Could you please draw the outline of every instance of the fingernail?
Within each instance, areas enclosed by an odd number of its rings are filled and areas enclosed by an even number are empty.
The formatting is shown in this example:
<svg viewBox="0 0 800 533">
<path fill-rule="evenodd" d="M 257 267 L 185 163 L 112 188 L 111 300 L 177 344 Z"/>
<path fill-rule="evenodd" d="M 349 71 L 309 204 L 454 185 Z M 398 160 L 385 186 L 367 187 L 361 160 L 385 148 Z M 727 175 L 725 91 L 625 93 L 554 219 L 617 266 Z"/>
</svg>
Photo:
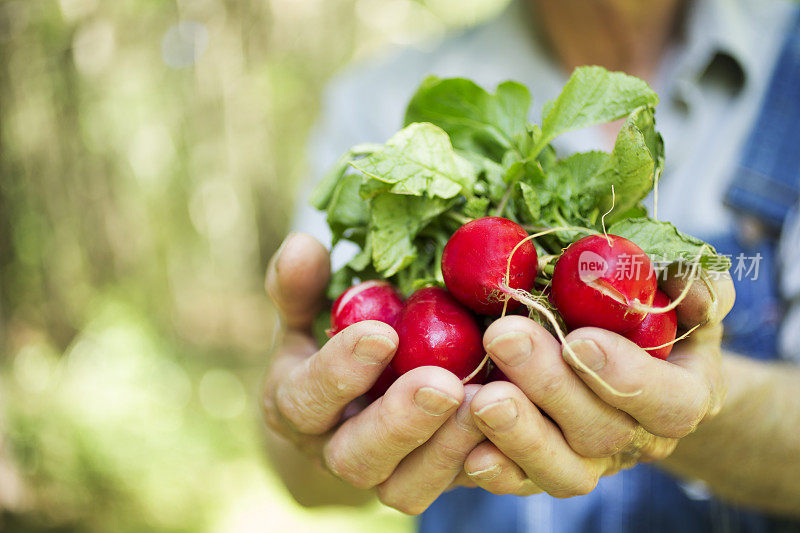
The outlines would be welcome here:
<svg viewBox="0 0 800 533">
<path fill-rule="evenodd" d="M 364 335 L 357 343 L 353 351 L 353 357 L 359 362 L 365 364 L 378 364 L 382 363 L 393 354 L 397 347 L 395 343 L 384 335 Z"/>
<path fill-rule="evenodd" d="M 490 342 L 486 349 L 492 357 L 498 359 L 505 364 L 509 366 L 516 366 L 521 364 L 529 358 L 533 348 L 529 334 L 517 331 L 502 334 Z"/>
<path fill-rule="evenodd" d="M 607 360 L 605 354 L 594 341 L 585 339 L 579 339 L 569 343 L 569 346 L 580 361 L 591 370 L 596 372 L 602 369 L 605 365 Z M 575 366 L 571 357 L 567 357 L 567 361 L 573 366 Z"/>
<path fill-rule="evenodd" d="M 429 387 L 422 387 L 414 394 L 414 402 L 420 409 L 433 416 L 441 416 L 459 404 L 457 400 L 446 394 L 436 389 Z"/>
<path fill-rule="evenodd" d="M 511 398 L 492 403 L 484 407 L 474 414 L 493 430 L 509 430 L 516 422 L 519 415 L 515 401 Z"/>
<path fill-rule="evenodd" d="M 501 472 L 501 468 L 500 465 L 494 464 L 489 467 L 484 469 L 466 473 L 471 478 L 476 479 L 482 481 L 488 481 L 498 477 Z"/>
</svg>

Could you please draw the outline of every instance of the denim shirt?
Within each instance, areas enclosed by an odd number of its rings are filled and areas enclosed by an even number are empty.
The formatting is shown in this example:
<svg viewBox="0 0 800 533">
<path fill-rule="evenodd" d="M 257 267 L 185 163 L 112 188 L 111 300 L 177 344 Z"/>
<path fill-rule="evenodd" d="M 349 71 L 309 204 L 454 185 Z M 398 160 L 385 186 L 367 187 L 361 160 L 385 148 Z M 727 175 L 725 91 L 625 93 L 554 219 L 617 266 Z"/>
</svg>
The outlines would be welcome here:
<svg viewBox="0 0 800 533">
<path fill-rule="evenodd" d="M 736 221 L 741 214 L 774 222 L 775 210 L 768 197 L 731 193 L 738 185 L 764 191 L 771 182 L 758 180 L 761 169 L 747 166 L 757 159 L 779 167 L 783 160 L 780 154 L 744 158 L 755 136 L 772 75 L 788 35 L 798 34 L 796 7 L 782 0 L 697 0 L 689 3 L 684 39 L 669 51 L 653 84 L 662 99 L 657 109 L 658 125 L 666 140 L 667 160 L 659 201 L 659 217 L 714 244 L 721 253 L 757 259 L 758 276 L 753 279 L 752 263 L 733 275 L 738 299 L 726 322 L 725 348 L 738 353 L 765 360 L 786 356 L 800 358 L 800 297 L 800 216 L 787 216 L 782 245 L 774 238 L 746 241 L 738 237 Z M 702 483 L 679 480 L 648 464 L 602 479 L 590 495 L 561 500 L 542 494 L 529 497 L 495 496 L 478 489 L 457 489 L 443 494 L 419 520 L 422 533 L 457 532 L 633 532 L 800 531 L 800 525 L 726 505 L 715 498 Z M 311 147 L 317 177 L 353 143 L 385 141 L 401 124 L 404 105 L 424 75 L 467 76 L 490 88 L 503 79 L 516 79 L 530 86 L 534 97 L 534 117 L 538 117 L 542 104 L 557 94 L 566 77 L 532 33 L 516 5 L 496 20 L 426 50 L 404 50 L 380 61 L 349 70 L 331 85 Z M 605 147 L 598 130 L 571 133 L 558 140 L 555 148 L 569 151 Z M 325 242 L 329 237 L 323 217 L 302 203 L 294 224 L 298 230 L 311 232 Z M 354 251 L 339 245 L 333 255 L 334 268 L 344 263 Z M 800 71 L 788 73 L 796 87 L 800 88 Z"/>
</svg>

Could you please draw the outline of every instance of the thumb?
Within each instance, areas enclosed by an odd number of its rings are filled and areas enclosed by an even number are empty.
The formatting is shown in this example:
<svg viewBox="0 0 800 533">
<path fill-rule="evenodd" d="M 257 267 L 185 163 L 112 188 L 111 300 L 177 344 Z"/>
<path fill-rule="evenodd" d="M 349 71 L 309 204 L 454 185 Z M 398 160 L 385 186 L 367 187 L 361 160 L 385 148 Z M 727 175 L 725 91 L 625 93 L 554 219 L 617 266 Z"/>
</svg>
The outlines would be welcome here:
<svg viewBox="0 0 800 533">
<path fill-rule="evenodd" d="M 668 267 L 665 278 L 661 280 L 660 285 L 661 290 L 674 300 L 685 290 L 686 286 L 690 284 L 687 295 L 676 308 L 679 325 L 685 329 L 689 329 L 697 325 L 704 326 L 712 326 L 720 323 L 730 311 L 733 306 L 735 298 L 735 292 L 732 280 L 729 272 L 706 272 L 692 278 L 687 268 L 676 263 Z"/>
<path fill-rule="evenodd" d="M 287 327 L 291 329 L 308 330 L 324 301 L 325 289 L 330 278 L 330 263 L 328 251 L 311 235 L 300 233 L 290 233 L 270 261 L 267 271 L 265 284 L 267 292 L 279 311 Z"/>
</svg>

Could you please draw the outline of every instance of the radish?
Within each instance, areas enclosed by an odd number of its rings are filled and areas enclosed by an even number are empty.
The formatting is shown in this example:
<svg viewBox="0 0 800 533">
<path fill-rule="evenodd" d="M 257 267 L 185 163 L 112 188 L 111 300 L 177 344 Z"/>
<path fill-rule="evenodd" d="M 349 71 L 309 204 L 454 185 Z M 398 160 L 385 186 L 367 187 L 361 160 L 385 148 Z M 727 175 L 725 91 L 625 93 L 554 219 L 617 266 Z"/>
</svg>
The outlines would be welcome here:
<svg viewBox="0 0 800 533">
<path fill-rule="evenodd" d="M 637 327 L 627 332 L 624 336 L 646 350 L 650 355 L 659 359 L 666 360 L 672 349 L 672 342 L 676 339 L 677 325 L 677 312 L 673 309 L 663 313 L 649 313 Z M 671 303 L 669 297 L 658 289 L 653 302 L 654 307 L 665 307 Z"/>
<path fill-rule="evenodd" d="M 556 307 L 570 329 L 588 326 L 600 327 L 617 333 L 624 333 L 641 324 L 648 312 L 642 308 L 651 306 L 657 289 L 657 282 L 652 263 L 646 253 L 630 240 L 615 235 L 591 235 L 583 238 L 570 245 L 557 261 L 552 278 L 551 301 Z"/>
<path fill-rule="evenodd" d="M 390 365 L 385 368 L 369 391 L 365 392 L 364 396 L 368 401 L 372 402 L 383 396 L 390 387 L 398 377 Z"/>
<path fill-rule="evenodd" d="M 331 311 L 331 328 L 325 332 L 331 337 L 345 328 L 357 322 L 365 320 L 376 320 L 394 326 L 400 314 L 402 306 L 402 300 L 397 290 L 389 282 L 378 280 L 368 280 L 351 287 L 342 293 L 333 304 Z"/>
<path fill-rule="evenodd" d="M 329 338 L 352 324 L 365 320 L 377 320 L 394 327 L 400 315 L 403 303 L 398 291 L 387 281 L 369 280 L 360 283 L 344 291 L 334 303 L 331 312 L 331 328 L 326 331 Z M 373 401 L 382 396 L 395 380 L 397 376 L 389 365 L 383 371 L 371 389 L 364 394 L 369 401 Z"/>
<path fill-rule="evenodd" d="M 514 289 L 531 290 L 537 275 L 537 252 L 531 241 L 522 242 L 528 237 L 527 232 L 518 224 L 508 219 L 499 217 L 485 217 L 468 222 L 455 232 L 445 246 L 442 257 L 442 273 L 445 284 L 450 292 L 457 300 L 477 313 L 485 315 L 497 315 L 502 314 L 507 297 L 498 288 L 504 283 Z M 520 304 L 511 300 L 508 310 L 516 309 Z"/>
<path fill-rule="evenodd" d="M 482 333 L 472 313 L 455 300 L 444 288 L 430 287 L 417 290 L 405 303 L 396 327 L 399 338 L 399 346 L 395 355 L 391 362 L 391 366 L 398 376 L 420 366 L 439 366 L 452 372 L 461 379 L 466 378 L 481 365 L 485 355 L 482 343 Z M 482 383 L 484 374 L 479 372 L 470 383 Z"/>
<path fill-rule="evenodd" d="M 502 381 L 510 382 L 509 378 L 500 370 L 498 366 L 494 365 L 488 374 L 486 379 L 487 383 L 489 382 Z"/>
</svg>

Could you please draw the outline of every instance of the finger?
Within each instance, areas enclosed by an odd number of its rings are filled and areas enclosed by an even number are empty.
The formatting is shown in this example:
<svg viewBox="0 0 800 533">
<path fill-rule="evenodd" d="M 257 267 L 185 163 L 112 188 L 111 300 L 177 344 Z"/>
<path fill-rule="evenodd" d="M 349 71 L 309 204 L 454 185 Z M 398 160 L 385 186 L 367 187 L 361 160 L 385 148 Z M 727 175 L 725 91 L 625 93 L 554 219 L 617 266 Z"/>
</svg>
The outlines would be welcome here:
<svg viewBox="0 0 800 533">
<path fill-rule="evenodd" d="M 616 390 L 630 395 L 619 395 L 608 389 L 596 378 L 583 371 L 575 362 L 568 351 L 564 350 L 564 359 L 571 363 L 580 377 L 607 403 L 629 414 L 651 433 L 663 437 L 680 438 L 693 431 L 707 411 L 710 401 L 710 391 L 707 378 L 698 369 L 660 360 L 651 356 L 632 342 L 619 335 L 597 328 L 581 328 L 570 333 L 566 339 L 575 355 L 602 380 Z"/>
<path fill-rule="evenodd" d="M 460 487 L 473 488 L 477 486 L 474 481 L 472 481 L 466 473 L 462 470 L 451 483 L 444 492 Z"/>
<path fill-rule="evenodd" d="M 265 421 L 270 428 L 288 438 L 286 421 L 278 410 L 276 403 L 276 391 L 284 379 L 295 367 L 314 354 L 317 350 L 316 343 L 306 335 L 290 331 L 285 336 L 279 348 L 270 358 L 269 364 L 263 380 L 261 395 L 261 408 Z"/>
<path fill-rule="evenodd" d="M 724 402 L 727 392 L 727 382 L 724 377 L 721 344 L 723 329 L 721 324 L 697 329 L 687 339 L 676 344 L 667 360 L 671 363 L 684 368 L 691 373 L 705 379 L 710 391 L 710 401 L 706 417 L 715 416 L 720 410 Z"/>
<path fill-rule="evenodd" d="M 289 328 L 305 330 L 309 329 L 324 300 L 325 290 L 330 277 L 330 263 L 328 251 L 312 236 L 301 233 L 293 233 L 288 235 L 281 246 L 271 259 L 267 271 L 265 284 L 267 292 L 275 304 Z"/>
<path fill-rule="evenodd" d="M 331 428 L 340 420 L 343 410 L 350 402 L 370 389 L 393 355 L 399 342 L 396 332 L 388 325 L 375 321 L 363 321 L 350 326 L 329 340 L 316 354 L 294 366 L 280 383 L 275 392 L 275 405 L 282 416 L 299 432 L 307 434 L 320 434 Z"/>
<path fill-rule="evenodd" d="M 416 515 L 426 510 L 440 494 L 446 490 L 459 474 L 463 472 L 464 462 L 469 454 L 485 437 L 475 424 L 468 403 L 481 386 L 469 385 L 465 389 L 465 399 L 454 415 L 450 417 L 428 441 L 403 459 L 388 479 L 378 486 L 377 490 L 380 501 L 385 504 L 407 514 Z"/>
<path fill-rule="evenodd" d="M 735 296 L 734 286 L 729 272 L 712 272 L 704 273 L 694 279 L 690 277 L 690 271 L 684 266 L 677 263 L 672 265 L 667 269 L 665 278 L 660 282 L 660 288 L 673 300 L 678 298 L 689 283 L 688 294 L 676 308 L 679 325 L 686 330 L 698 325 L 703 326 L 708 325 L 712 326 L 721 322 L 733 307 Z"/>
<path fill-rule="evenodd" d="M 491 442 L 483 442 L 470 453 L 464 465 L 465 471 L 469 479 L 473 481 L 475 485 L 493 494 L 503 495 L 529 496 L 543 491 L 531 481 L 520 467 L 507 457 Z"/>
<path fill-rule="evenodd" d="M 630 416 L 601 400 L 575 373 L 565 361 L 561 354 L 561 345 L 548 331 L 532 320 L 519 316 L 508 316 L 491 323 L 484 336 L 484 345 L 490 356 L 510 380 L 521 389 L 536 406 L 546 412 L 557 424 L 572 448 L 581 455 L 588 457 L 601 457 L 610 456 L 625 448 L 631 441 L 638 425 Z"/>
<path fill-rule="evenodd" d="M 382 398 L 372 404 L 359 414 L 345 422 L 333 435 L 325 447 L 324 460 L 334 474 L 359 488 L 371 488 L 385 481 L 395 469 L 402 459 L 428 440 L 446 421 L 464 400 L 464 387 L 455 375 L 439 367 L 420 367 L 403 375 L 393 384 Z"/>
<path fill-rule="evenodd" d="M 516 386 L 507 382 L 494 382 L 486 385 L 476 394 L 471 403 L 471 407 L 478 426 L 503 454 L 520 467 L 534 484 L 552 496 L 562 498 L 587 494 L 594 489 L 601 474 L 614 463 L 610 458 L 590 459 L 581 456 L 572 450 L 554 423 L 544 417 Z"/>
</svg>

